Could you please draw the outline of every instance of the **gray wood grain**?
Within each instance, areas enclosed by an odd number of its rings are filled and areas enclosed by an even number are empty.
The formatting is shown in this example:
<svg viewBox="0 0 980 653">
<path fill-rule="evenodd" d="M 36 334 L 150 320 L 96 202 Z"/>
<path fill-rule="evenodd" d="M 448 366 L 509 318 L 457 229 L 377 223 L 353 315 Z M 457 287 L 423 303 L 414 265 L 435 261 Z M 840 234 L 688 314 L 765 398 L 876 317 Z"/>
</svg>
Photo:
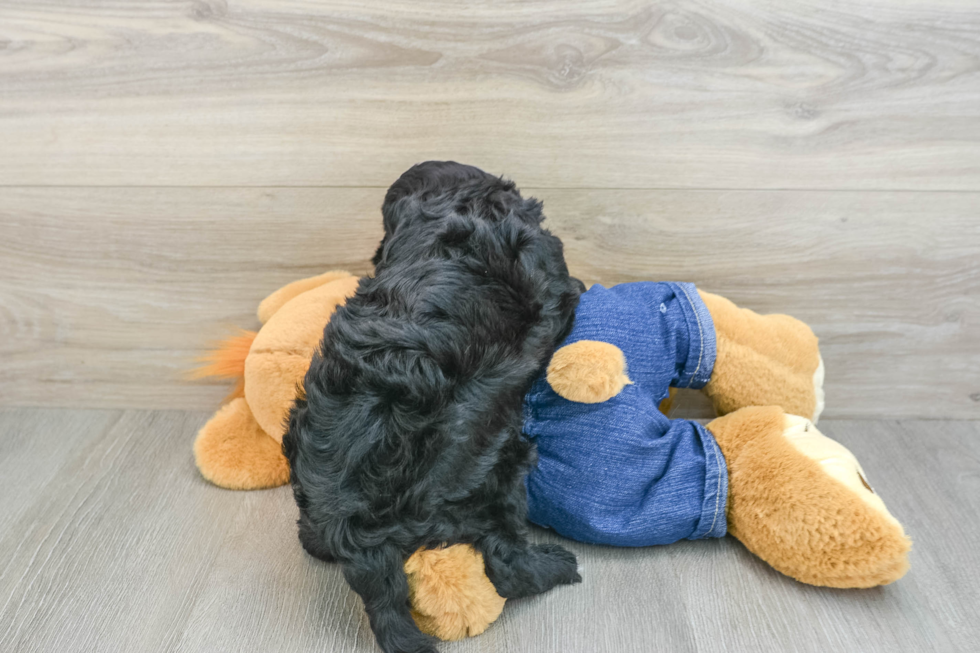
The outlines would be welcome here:
<svg viewBox="0 0 980 653">
<path fill-rule="evenodd" d="M 975 3 L 954 0 L 828 1 L 785 0 L 776 8 L 745 0 L 677 1 L 609 0 L 488 3 L 400 0 L 385 3 L 295 0 L 144 2 L 107 0 L 73 3 L 4 0 L 0 5 L 0 183 L 34 185 L 386 185 L 412 162 L 434 158 L 459 158 L 540 187 L 665 188 L 822 188 L 980 190 L 980 11 Z"/>
<path fill-rule="evenodd" d="M 228 525 L 244 505 L 240 496 L 216 491 L 197 475 L 188 450 L 202 414 L 125 412 L 107 428 L 89 429 L 93 419 L 84 412 L 53 413 L 34 410 L 38 424 L 27 432 L 37 448 L 20 462 L 25 471 L 49 475 L 48 462 L 60 462 L 57 472 L 22 504 L 26 507 L 0 535 L 0 556 L 7 568 L 0 582 L 0 651 L 77 651 L 170 650 L 186 620 Z M 7 439 L 13 419 L 4 411 L 0 425 L 0 439 Z M 3 497 L 15 489 L 16 477 L 3 476 Z M 14 414 L 13 421 L 24 424 L 23 411 Z M 2 512 L 21 507 L 4 501 Z M 73 455 L 65 457 L 60 450 L 66 447 Z"/>
<path fill-rule="evenodd" d="M 228 389 L 225 385 L 189 384 L 182 375 L 211 342 L 239 328 L 256 328 L 254 312 L 261 298 L 284 283 L 337 267 L 363 273 L 380 237 L 379 208 L 385 189 L 63 188 L 0 188 L 0 404 L 73 407 L 211 409 Z M 980 417 L 980 195 L 969 193 L 558 190 L 529 188 L 527 192 L 544 199 L 549 226 L 564 239 L 570 270 L 590 284 L 669 279 L 690 281 L 759 312 L 787 312 L 808 322 L 819 335 L 827 367 L 827 417 Z M 706 403 L 693 403 L 685 414 L 708 416 Z"/>
<path fill-rule="evenodd" d="M 21 653 L 75 651 L 181 651 L 185 653 L 239 651 L 376 651 L 360 602 L 343 581 L 337 568 L 304 555 L 295 537 L 296 510 L 288 488 L 251 493 L 227 492 L 202 482 L 192 464 L 189 444 L 207 415 L 198 411 L 0 410 L 0 594 L 0 650 Z M 896 584 L 872 590 L 830 590 L 801 585 L 771 570 L 730 538 L 639 549 L 617 549 L 564 542 L 580 557 L 584 582 L 534 598 L 509 602 L 501 618 L 481 637 L 440 646 L 445 653 L 487 652 L 638 653 L 652 651 L 973 651 L 980 632 L 974 616 L 980 608 L 980 525 L 980 422 L 888 420 L 823 420 L 820 428 L 855 451 L 872 483 L 915 540 L 910 573 Z M 534 530 L 537 540 L 559 540 L 549 532 Z"/>
</svg>

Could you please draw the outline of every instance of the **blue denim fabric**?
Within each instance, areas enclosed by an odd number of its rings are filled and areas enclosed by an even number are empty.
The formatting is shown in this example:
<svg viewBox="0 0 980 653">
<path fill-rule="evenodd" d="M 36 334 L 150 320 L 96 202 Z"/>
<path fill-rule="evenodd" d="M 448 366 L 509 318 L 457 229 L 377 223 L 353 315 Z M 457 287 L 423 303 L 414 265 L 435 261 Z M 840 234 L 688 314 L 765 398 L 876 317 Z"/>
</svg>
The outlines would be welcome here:
<svg viewBox="0 0 980 653">
<path fill-rule="evenodd" d="M 554 393 L 543 374 L 534 384 L 525 401 L 525 432 L 536 444 L 540 461 L 527 479 L 530 519 L 567 537 L 584 542 L 624 546 L 642 546 L 725 535 L 727 527 L 725 515 L 728 484 L 726 463 L 712 435 L 702 426 L 689 420 L 669 420 L 657 408 L 670 386 L 700 388 L 709 381 L 716 355 L 714 326 L 708 311 L 692 284 L 640 282 L 606 288 L 596 285 L 581 296 L 573 329 L 563 346 L 581 340 L 596 340 L 614 344 L 624 352 L 630 384 L 608 401 L 591 405 L 569 401 Z"/>
</svg>

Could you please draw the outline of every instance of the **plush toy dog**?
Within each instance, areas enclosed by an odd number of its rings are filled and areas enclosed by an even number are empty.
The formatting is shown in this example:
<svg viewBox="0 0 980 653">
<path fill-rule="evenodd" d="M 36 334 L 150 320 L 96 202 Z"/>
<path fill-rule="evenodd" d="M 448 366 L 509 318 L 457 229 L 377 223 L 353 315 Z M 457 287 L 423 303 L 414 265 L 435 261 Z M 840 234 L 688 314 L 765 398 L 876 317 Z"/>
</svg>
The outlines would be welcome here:
<svg viewBox="0 0 980 653">
<path fill-rule="evenodd" d="M 892 582 L 905 574 L 910 543 L 902 528 L 869 485 L 856 459 L 846 448 L 822 435 L 813 425 L 823 407 L 823 368 L 815 336 L 805 324 L 785 315 L 759 315 L 687 284 L 641 282 L 605 288 L 595 285 L 581 297 L 573 330 L 525 399 L 525 433 L 536 442 L 540 462 L 528 477 L 529 519 L 575 540 L 624 546 L 641 546 L 731 534 L 772 567 L 804 583 L 835 587 L 869 587 Z M 233 338 L 214 353 L 200 375 L 234 377 L 241 381 L 232 398 L 201 430 L 193 448 L 199 470 L 213 484 L 232 489 L 266 488 L 288 483 L 288 466 L 280 450 L 285 418 L 330 315 L 357 288 L 357 278 L 342 272 L 332 272 L 292 283 L 269 296 L 259 307 L 260 331 Z M 467 545 L 417 552 L 404 564 L 412 591 L 413 614 L 422 630 L 448 640 L 478 634 L 496 619 L 505 604 L 484 574 L 481 556 Z M 664 414 L 671 387 L 703 388 L 721 416 L 704 427 L 689 420 L 669 420 Z"/>
</svg>

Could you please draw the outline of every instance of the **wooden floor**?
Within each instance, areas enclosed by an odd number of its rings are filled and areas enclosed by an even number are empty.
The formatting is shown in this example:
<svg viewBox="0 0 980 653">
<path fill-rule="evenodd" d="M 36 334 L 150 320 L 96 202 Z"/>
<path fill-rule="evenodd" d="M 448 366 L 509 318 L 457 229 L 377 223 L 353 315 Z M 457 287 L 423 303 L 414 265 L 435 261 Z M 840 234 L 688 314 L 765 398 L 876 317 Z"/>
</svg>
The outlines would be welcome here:
<svg viewBox="0 0 980 653">
<path fill-rule="evenodd" d="M 288 488 L 250 493 L 223 491 L 203 481 L 194 468 L 189 446 L 207 413 L 172 411 L 6 409 L 0 417 L 0 652 L 178 651 L 212 653 L 229 651 L 372 652 L 376 650 L 360 601 L 346 586 L 337 567 L 311 559 L 300 549 L 295 533 L 296 509 Z M 963 421 L 824 421 L 821 429 L 856 452 L 872 482 L 915 541 L 910 573 L 895 585 L 871 590 L 830 590 L 801 585 L 771 570 L 731 538 L 640 549 L 616 549 L 565 543 L 579 555 L 584 583 L 508 604 L 500 620 L 478 638 L 442 645 L 443 652 L 611 653 L 779 651 L 928 652 L 975 651 L 980 632 L 980 423 Z M 536 530 L 541 541 L 555 536 Z"/>
</svg>

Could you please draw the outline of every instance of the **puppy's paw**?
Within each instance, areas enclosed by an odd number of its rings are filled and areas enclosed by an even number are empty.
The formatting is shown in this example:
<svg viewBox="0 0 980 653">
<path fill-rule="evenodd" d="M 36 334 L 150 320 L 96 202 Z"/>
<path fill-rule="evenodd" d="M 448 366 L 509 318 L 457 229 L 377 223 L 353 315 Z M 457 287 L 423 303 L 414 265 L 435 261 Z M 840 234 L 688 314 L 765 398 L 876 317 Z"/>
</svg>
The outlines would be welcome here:
<svg viewBox="0 0 980 653">
<path fill-rule="evenodd" d="M 419 645 L 419 647 L 411 649 L 403 649 L 408 653 L 439 653 L 438 648 L 433 644 L 428 642 Z"/>
<path fill-rule="evenodd" d="M 554 580 L 553 585 L 578 583 L 582 580 L 578 570 L 578 564 L 575 555 L 560 545 L 554 544 L 542 544 L 531 547 L 547 562 L 541 565 L 541 570 Z"/>
<path fill-rule="evenodd" d="M 493 550 L 485 554 L 487 574 L 500 596 L 508 599 L 525 597 L 543 593 L 558 585 L 580 582 L 576 557 L 561 546 L 554 544 L 526 545 Z"/>
<path fill-rule="evenodd" d="M 402 633 L 398 636 L 378 637 L 378 645 L 384 653 L 439 653 L 435 645 L 433 638 L 416 631 L 416 633 Z"/>
</svg>

